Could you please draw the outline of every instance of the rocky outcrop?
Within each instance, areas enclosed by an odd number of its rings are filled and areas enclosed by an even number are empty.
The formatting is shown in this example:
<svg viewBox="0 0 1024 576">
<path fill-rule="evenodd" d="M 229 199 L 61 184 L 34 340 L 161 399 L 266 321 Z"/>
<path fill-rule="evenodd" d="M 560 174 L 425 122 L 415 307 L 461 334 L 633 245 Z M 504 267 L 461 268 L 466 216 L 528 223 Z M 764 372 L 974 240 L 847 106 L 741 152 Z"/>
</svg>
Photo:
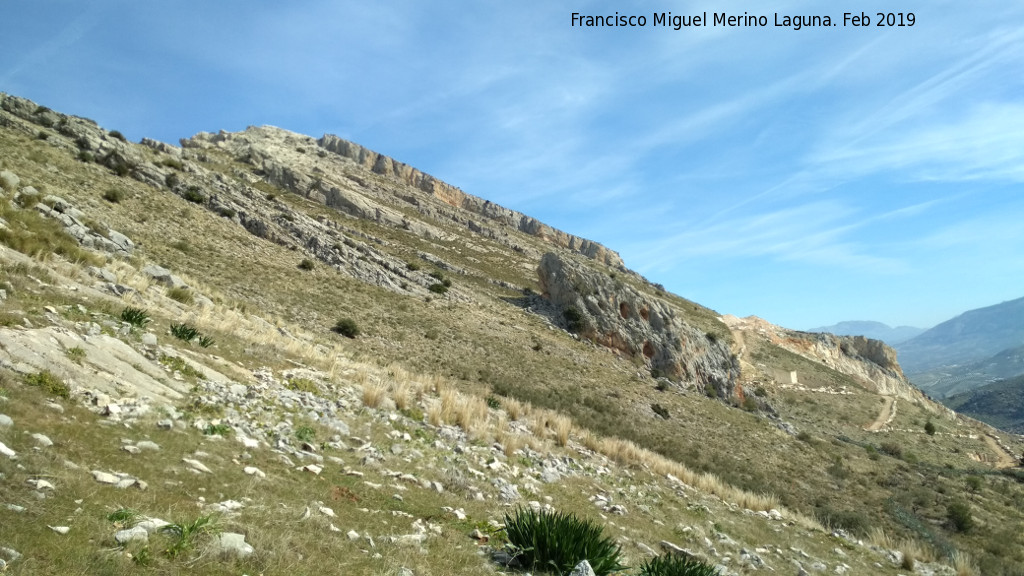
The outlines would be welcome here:
<svg viewBox="0 0 1024 576">
<path fill-rule="evenodd" d="M 592 341 L 634 358 L 642 358 L 654 374 L 677 382 L 692 383 L 706 391 L 713 389 L 716 396 L 723 398 L 732 397 L 736 392 L 736 383 L 740 372 L 738 360 L 730 351 L 728 344 L 714 335 L 702 332 L 677 317 L 675 311 L 662 301 L 644 295 L 631 287 L 608 276 L 554 253 L 547 253 L 542 257 L 538 271 L 543 296 L 563 312 L 566 327 Z"/>
<path fill-rule="evenodd" d="M 898 362 L 896 351 L 881 341 L 858 336 L 838 336 L 826 333 L 813 333 L 793 331 L 775 325 L 755 316 L 743 318 L 727 315 L 722 320 L 732 329 L 742 333 L 757 334 L 767 339 L 770 343 L 822 364 L 837 371 L 854 377 L 862 386 L 880 394 L 900 397 L 910 401 L 923 399 L 923 394 L 906 379 Z"/>
<path fill-rule="evenodd" d="M 521 213 L 503 207 L 465 192 L 415 168 L 328 133 L 318 140 L 318 145 L 324 149 L 346 158 L 375 173 L 391 177 L 431 195 L 451 206 L 462 209 L 497 223 L 543 239 L 557 246 L 568 249 L 613 267 L 624 266 L 623 261 L 617 253 L 597 243 L 557 230 Z"/>
</svg>

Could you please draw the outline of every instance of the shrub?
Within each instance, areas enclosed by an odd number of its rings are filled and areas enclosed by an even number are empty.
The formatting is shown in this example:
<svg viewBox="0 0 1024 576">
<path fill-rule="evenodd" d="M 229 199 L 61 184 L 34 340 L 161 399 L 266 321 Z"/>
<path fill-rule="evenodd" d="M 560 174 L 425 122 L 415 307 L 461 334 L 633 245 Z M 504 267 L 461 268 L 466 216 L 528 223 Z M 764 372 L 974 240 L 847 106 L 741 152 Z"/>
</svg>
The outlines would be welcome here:
<svg viewBox="0 0 1024 576">
<path fill-rule="evenodd" d="M 947 507 L 947 518 L 951 526 L 955 531 L 963 533 L 969 532 L 974 526 L 974 522 L 969 505 L 963 501 L 951 502 Z"/>
<path fill-rule="evenodd" d="M 302 442 L 312 443 L 315 439 L 315 431 L 312 427 L 308 426 L 301 426 L 296 428 L 294 434 L 297 439 Z"/>
<path fill-rule="evenodd" d="M 718 576 L 716 568 L 693 558 L 667 554 L 646 560 L 640 567 L 640 576 Z"/>
<path fill-rule="evenodd" d="M 924 427 L 925 432 L 932 437 L 936 432 L 936 427 L 933 422 L 929 420 L 926 423 Z"/>
<path fill-rule="evenodd" d="M 577 332 L 581 330 L 584 326 L 584 318 L 580 311 L 573 307 L 568 307 L 563 313 L 567 326 L 570 331 Z"/>
<path fill-rule="evenodd" d="M 551 570 L 562 574 L 570 572 L 580 561 L 587 559 L 597 576 L 602 576 L 625 568 L 620 559 L 621 549 L 612 538 L 602 536 L 603 527 L 585 519 L 581 519 L 570 513 L 535 511 L 531 509 L 519 509 L 512 515 L 506 514 L 504 521 L 508 541 L 521 565 L 530 570 Z"/>
<path fill-rule="evenodd" d="M 120 313 L 120 319 L 125 322 L 137 328 L 142 328 L 151 321 L 147 312 L 139 308 L 127 307 Z"/>
<path fill-rule="evenodd" d="M 315 267 L 315 263 L 311 259 L 305 258 L 301 260 L 298 266 L 299 269 L 307 271 L 312 271 Z"/>
<path fill-rule="evenodd" d="M 819 521 L 830 529 L 841 529 L 854 534 L 861 535 L 866 535 L 871 528 L 869 519 L 864 513 L 857 511 L 835 510 L 826 507 L 816 511 L 815 515 Z"/>
<path fill-rule="evenodd" d="M 434 293 L 440 294 L 444 294 L 448 292 L 448 287 L 441 283 L 434 283 L 429 286 L 428 290 Z"/>
<path fill-rule="evenodd" d="M 360 334 L 360 330 L 355 321 L 350 318 L 344 318 L 339 320 L 331 330 L 348 338 L 355 338 Z"/>
<path fill-rule="evenodd" d="M 885 442 L 880 445 L 879 451 L 893 457 L 897 458 L 901 458 L 903 455 L 903 449 L 899 444 L 891 442 Z"/>
<path fill-rule="evenodd" d="M 177 173 L 171 172 L 165 176 L 164 182 L 166 186 L 171 189 L 175 188 L 180 182 L 180 178 Z"/>
<path fill-rule="evenodd" d="M 174 158 L 165 158 L 159 163 L 163 166 L 174 169 L 180 171 L 184 169 L 183 163 L 179 160 Z"/>
<path fill-rule="evenodd" d="M 126 142 L 126 138 L 124 136 L 120 131 L 116 130 L 111 130 L 109 133 L 110 136 L 123 142 Z"/>
<path fill-rule="evenodd" d="M 203 435 L 213 436 L 215 435 L 225 437 L 231 432 L 232 428 L 225 424 L 208 424 L 203 430 Z"/>
<path fill-rule="evenodd" d="M 45 370 L 40 372 L 26 376 L 25 381 L 28 385 L 41 388 L 45 391 L 53 395 L 66 399 L 70 398 L 70 387 L 62 380 L 51 372 Z"/>
<path fill-rule="evenodd" d="M 84 349 L 80 347 L 76 346 L 68 349 L 65 352 L 68 358 L 79 364 L 86 357 L 86 353 Z"/>
<path fill-rule="evenodd" d="M 181 196 L 185 199 L 190 202 L 198 204 L 202 204 L 206 199 L 199 187 L 194 185 L 189 185 Z"/>
<path fill-rule="evenodd" d="M 124 192 L 117 188 L 109 188 L 103 193 L 102 198 L 112 203 L 118 203 L 124 199 Z"/>
<path fill-rule="evenodd" d="M 92 152 L 85 150 L 80 150 L 77 155 L 78 160 L 88 163 L 94 162 L 95 158 Z"/>
<path fill-rule="evenodd" d="M 412 261 L 409 261 L 406 266 L 409 271 L 416 271 L 420 269 L 420 265 L 416 262 Z"/>
<path fill-rule="evenodd" d="M 181 324 L 173 324 L 169 327 L 173 336 L 181 340 L 188 342 L 196 338 L 200 335 L 199 331 L 195 327 L 188 324 L 183 323 Z"/>
</svg>

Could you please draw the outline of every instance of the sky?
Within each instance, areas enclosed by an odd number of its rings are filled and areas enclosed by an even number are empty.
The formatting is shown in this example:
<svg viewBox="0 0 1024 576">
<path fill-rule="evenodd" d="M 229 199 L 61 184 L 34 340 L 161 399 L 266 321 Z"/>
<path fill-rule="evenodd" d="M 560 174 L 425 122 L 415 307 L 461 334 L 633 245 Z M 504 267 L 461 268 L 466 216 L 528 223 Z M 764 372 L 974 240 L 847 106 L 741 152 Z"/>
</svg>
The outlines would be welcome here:
<svg viewBox="0 0 1024 576">
<path fill-rule="evenodd" d="M 965 311 L 1024 296 L 1024 3 L 985 0 L 969 3 L 938 0 L 843 3 L 795 0 L 437 1 L 420 0 L 267 2 L 259 1 L 178 2 L 5 0 L 0 50 L 0 89 L 62 112 L 91 118 L 135 141 L 147 137 L 174 143 L 197 132 L 238 131 L 250 125 L 273 125 L 316 137 L 329 132 L 400 160 L 472 193 L 618 251 L 629 267 L 678 294 L 726 314 L 755 315 L 790 328 L 806 329 L 850 319 L 929 327 Z M 656 27 L 654 13 L 765 16 L 765 27 Z M 646 26 L 572 27 L 573 14 L 645 16 Z M 775 21 L 794 16 L 829 16 L 834 27 L 775 26 Z M 897 11 L 914 26 L 877 26 L 877 12 Z M 869 16 L 871 26 L 844 25 L 844 9 Z"/>
</svg>

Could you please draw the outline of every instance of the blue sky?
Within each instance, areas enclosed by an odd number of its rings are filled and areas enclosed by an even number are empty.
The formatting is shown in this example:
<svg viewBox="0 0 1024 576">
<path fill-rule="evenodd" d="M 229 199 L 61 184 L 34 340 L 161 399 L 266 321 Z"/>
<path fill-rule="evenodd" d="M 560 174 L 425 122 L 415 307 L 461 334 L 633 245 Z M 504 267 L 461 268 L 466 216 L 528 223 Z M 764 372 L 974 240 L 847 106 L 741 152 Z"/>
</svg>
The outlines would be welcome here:
<svg viewBox="0 0 1024 576">
<path fill-rule="evenodd" d="M 1024 296 L 1024 3 L 920 1 L 857 3 L 856 13 L 897 10 L 916 14 L 914 27 L 843 27 L 843 7 L 827 1 L 759 1 L 463 2 L 384 1 L 378 2 L 164 2 L 7 0 L 0 44 L 0 88 L 63 112 L 89 117 L 136 140 L 146 136 L 172 142 L 200 131 L 235 130 L 266 123 L 314 136 L 335 133 L 422 169 L 454 185 L 620 251 L 629 266 L 673 291 L 724 313 L 760 316 L 790 328 L 806 328 L 854 319 L 927 327 L 967 310 Z M 666 11 L 679 15 L 714 11 L 767 16 L 767 28 L 654 28 L 651 14 Z M 571 13 L 608 14 L 646 15 L 644 28 L 572 28 Z M 839 26 L 797 30 L 772 26 L 776 15 L 829 15 Z"/>
</svg>

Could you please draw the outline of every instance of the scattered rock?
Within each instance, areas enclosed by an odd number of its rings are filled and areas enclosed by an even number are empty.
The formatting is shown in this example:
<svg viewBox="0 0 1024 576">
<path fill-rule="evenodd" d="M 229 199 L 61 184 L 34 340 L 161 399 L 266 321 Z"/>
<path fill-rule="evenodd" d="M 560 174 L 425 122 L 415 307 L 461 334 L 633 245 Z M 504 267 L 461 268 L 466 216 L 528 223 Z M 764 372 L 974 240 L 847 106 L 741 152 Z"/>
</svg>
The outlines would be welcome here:
<svg viewBox="0 0 1024 576">
<path fill-rule="evenodd" d="M 13 420 L 8 416 L 0 413 L 0 428 L 7 428 L 13 426 Z"/>
<path fill-rule="evenodd" d="M 11 459 L 16 459 L 17 455 L 15 451 L 11 449 L 2 442 L 0 442 L 0 454 L 4 455 Z"/>
<path fill-rule="evenodd" d="M 210 547 L 210 551 L 217 555 L 232 556 L 243 559 L 253 554 L 254 548 L 249 544 L 245 542 L 245 536 L 241 534 L 229 532 L 224 532 L 216 536 L 213 540 Z"/>
<path fill-rule="evenodd" d="M 70 527 L 64 526 L 50 526 L 46 526 L 53 531 L 59 534 L 64 535 L 68 534 L 70 531 Z"/>
<path fill-rule="evenodd" d="M 595 572 L 587 560 L 583 560 L 574 567 L 569 576 L 596 576 Z"/>
<path fill-rule="evenodd" d="M 148 533 L 147 529 L 141 526 L 136 526 L 129 529 L 121 530 L 115 533 L 114 538 L 119 545 L 124 545 L 134 541 L 148 542 Z"/>
</svg>

